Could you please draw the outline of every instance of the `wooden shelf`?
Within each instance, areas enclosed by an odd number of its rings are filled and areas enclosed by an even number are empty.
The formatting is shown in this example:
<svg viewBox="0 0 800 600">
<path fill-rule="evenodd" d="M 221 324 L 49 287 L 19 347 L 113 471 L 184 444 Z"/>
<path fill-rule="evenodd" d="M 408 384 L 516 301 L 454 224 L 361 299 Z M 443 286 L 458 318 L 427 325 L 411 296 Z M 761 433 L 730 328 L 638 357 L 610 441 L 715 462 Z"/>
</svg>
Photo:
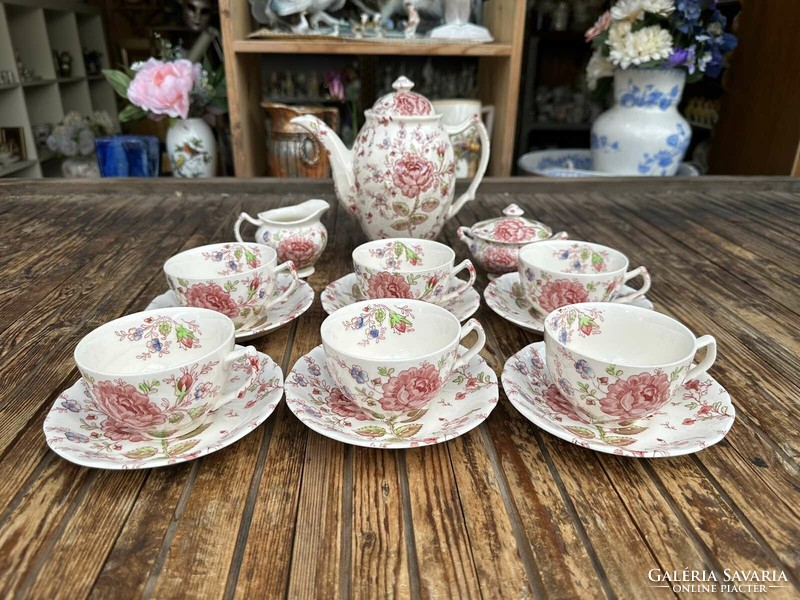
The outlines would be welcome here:
<svg viewBox="0 0 800 600">
<path fill-rule="evenodd" d="M 383 42 L 367 40 L 333 39 L 262 39 L 240 40 L 232 42 L 235 53 L 278 54 L 330 54 L 353 55 L 408 55 L 431 56 L 510 56 L 512 52 L 512 45 L 499 43 L 471 44 L 447 43 L 430 41 L 418 42 L 387 41 Z"/>
<path fill-rule="evenodd" d="M 37 164 L 37 160 L 21 160 L 19 161 L 2 166 L 0 166 L 0 177 L 4 177 L 9 175 L 20 171 Z"/>
<path fill-rule="evenodd" d="M 579 123 L 575 124 L 555 122 L 534 122 L 530 128 L 530 131 L 588 131 L 591 127 L 591 123 Z"/>
<path fill-rule="evenodd" d="M 76 76 L 78 77 L 58 78 L 57 80 L 59 84 L 67 84 L 80 82 L 86 80 L 86 77 Z"/>
<path fill-rule="evenodd" d="M 4 84 L 0 85 L 0 91 L 5 90 L 10 90 L 18 88 L 21 85 L 18 83 L 11 83 L 9 84 Z"/>
</svg>

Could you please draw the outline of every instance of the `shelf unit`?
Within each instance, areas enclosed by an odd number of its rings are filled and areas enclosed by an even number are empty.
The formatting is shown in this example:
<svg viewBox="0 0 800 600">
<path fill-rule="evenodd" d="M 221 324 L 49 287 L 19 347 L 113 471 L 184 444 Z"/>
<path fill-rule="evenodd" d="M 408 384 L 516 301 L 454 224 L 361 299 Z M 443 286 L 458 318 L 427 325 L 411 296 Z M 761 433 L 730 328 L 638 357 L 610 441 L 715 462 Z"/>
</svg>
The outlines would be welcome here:
<svg viewBox="0 0 800 600">
<path fill-rule="evenodd" d="M 0 127 L 23 127 L 26 150 L 26 160 L 0 167 L 0 177 L 11 176 L 29 178 L 42 177 L 42 164 L 53 158 L 52 153 L 37 148 L 32 132 L 33 127 L 40 124 L 60 122 L 66 113 L 74 110 L 85 115 L 97 110 L 105 110 L 117 125 L 117 107 L 113 90 L 102 76 L 86 76 L 82 48 L 101 51 L 103 68 L 108 68 L 106 40 L 100 10 L 96 7 L 72 0 L 0 0 L 0 70 L 11 70 L 19 81 L 14 51 L 18 50 L 22 63 L 42 78 L 37 80 L 0 86 Z M 52 54 L 53 50 L 69 52 L 73 57 L 71 78 L 60 78 L 56 75 Z"/>
<path fill-rule="evenodd" d="M 505 0 L 486 3 L 484 7 L 484 22 L 497 41 L 485 44 L 444 43 L 437 41 L 396 42 L 341 39 L 248 39 L 247 35 L 257 27 L 251 19 L 249 3 L 238 0 L 220 0 L 220 19 L 225 59 L 235 174 L 240 177 L 264 176 L 266 168 L 264 123 L 261 107 L 261 56 L 283 54 L 381 56 L 461 56 L 478 58 L 478 95 L 483 103 L 495 106 L 495 117 L 491 157 L 488 174 L 495 176 L 509 175 L 514 161 L 514 143 L 524 36 L 526 0 Z"/>
</svg>

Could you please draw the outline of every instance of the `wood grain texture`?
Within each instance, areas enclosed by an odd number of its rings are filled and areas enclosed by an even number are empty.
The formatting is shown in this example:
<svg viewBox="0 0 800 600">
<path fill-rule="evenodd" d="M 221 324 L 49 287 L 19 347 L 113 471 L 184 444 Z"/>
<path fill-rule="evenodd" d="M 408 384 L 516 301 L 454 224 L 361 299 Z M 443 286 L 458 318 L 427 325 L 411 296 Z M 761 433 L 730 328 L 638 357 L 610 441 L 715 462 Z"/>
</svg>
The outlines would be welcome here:
<svg viewBox="0 0 800 600">
<path fill-rule="evenodd" d="M 58 393 L 77 379 L 71 352 L 81 336 L 100 323 L 140 309 L 165 288 L 160 265 L 179 250 L 230 238 L 233 221 L 242 209 L 254 213 L 314 196 L 334 200 L 329 182 L 265 181 L 0 182 L 0 450 L 0 595 L 43 598 L 202 597 L 448 598 L 452 597 L 559 598 L 720 597 L 714 594 L 653 591 L 647 570 L 774 570 L 787 574 L 786 587 L 769 591 L 769 598 L 795 598 L 800 591 L 800 432 L 800 365 L 797 244 L 800 240 L 800 182 L 788 179 L 596 180 L 592 181 L 502 180 L 483 184 L 479 197 L 447 224 L 440 240 L 455 247 L 459 261 L 469 253 L 454 235 L 456 226 L 495 216 L 511 202 L 558 230 L 615 247 L 652 271 L 655 308 L 683 320 L 695 333 L 712 333 L 719 341 L 719 359 L 710 371 L 730 391 L 738 418 L 726 440 L 696 455 L 645 461 L 602 455 L 568 444 L 539 430 L 513 409 L 504 395 L 485 425 L 445 444 L 399 452 L 349 447 L 310 432 L 282 403 L 264 425 L 233 446 L 189 463 L 139 473 L 91 471 L 68 463 L 48 450 L 40 428 Z M 331 244 L 309 280 L 316 292 L 351 270 L 350 251 L 366 239 L 355 219 L 339 206 L 325 214 Z M 325 315 L 318 300 L 302 318 L 252 343 L 287 370 L 320 342 L 318 328 Z M 502 320 L 484 305 L 476 315 L 487 330 L 486 361 L 498 375 L 509 356 L 540 337 Z M 478 290 L 488 282 L 479 272 Z"/>
</svg>

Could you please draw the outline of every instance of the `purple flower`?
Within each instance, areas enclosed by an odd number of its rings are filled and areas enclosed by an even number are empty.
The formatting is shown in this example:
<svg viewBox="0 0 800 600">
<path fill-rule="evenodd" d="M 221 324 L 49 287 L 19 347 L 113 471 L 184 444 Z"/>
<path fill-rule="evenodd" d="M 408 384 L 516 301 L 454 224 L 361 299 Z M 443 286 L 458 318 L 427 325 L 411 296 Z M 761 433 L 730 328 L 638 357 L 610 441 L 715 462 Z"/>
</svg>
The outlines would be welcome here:
<svg viewBox="0 0 800 600">
<path fill-rule="evenodd" d="M 71 412 L 76 412 L 74 413 L 80 412 L 80 407 L 76 400 L 67 400 L 60 403 L 63 407 Z"/>
<path fill-rule="evenodd" d="M 694 74 L 696 66 L 695 63 L 696 58 L 695 53 L 695 47 L 693 46 L 687 48 L 675 48 L 668 59 L 669 64 L 674 67 L 683 66 L 687 66 L 688 74 Z"/>
<path fill-rule="evenodd" d="M 68 440 L 79 443 L 85 443 L 89 441 L 89 439 L 87 436 L 69 431 L 64 434 Z"/>
<path fill-rule="evenodd" d="M 587 361 L 583 359 L 579 359 L 574 365 L 576 370 L 581 376 L 581 378 L 585 379 L 589 379 L 594 376 L 593 370 L 589 365 Z"/>
<path fill-rule="evenodd" d="M 160 352 L 162 349 L 162 344 L 158 338 L 153 338 L 148 341 L 147 345 L 148 349 L 152 352 Z"/>
<path fill-rule="evenodd" d="M 313 375 L 318 377 L 321 373 L 321 368 L 316 364 L 310 364 L 308 368 L 309 372 Z"/>
<path fill-rule="evenodd" d="M 362 384 L 366 382 L 368 378 L 367 373 L 357 365 L 351 366 L 350 372 L 351 376 L 358 382 L 356 383 Z"/>
</svg>

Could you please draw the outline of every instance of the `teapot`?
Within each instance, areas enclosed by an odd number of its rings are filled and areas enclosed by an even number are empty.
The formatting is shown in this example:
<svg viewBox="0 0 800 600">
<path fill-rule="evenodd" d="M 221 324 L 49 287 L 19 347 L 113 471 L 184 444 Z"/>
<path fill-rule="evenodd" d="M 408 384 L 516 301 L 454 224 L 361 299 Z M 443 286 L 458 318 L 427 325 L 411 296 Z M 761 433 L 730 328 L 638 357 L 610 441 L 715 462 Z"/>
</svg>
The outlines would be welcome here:
<svg viewBox="0 0 800 600">
<path fill-rule="evenodd" d="M 316 137 L 329 155 L 337 197 L 347 209 L 358 217 L 365 232 L 371 240 L 395 237 L 435 238 L 446 221 L 457 213 L 467 201 L 473 200 L 488 165 L 490 143 L 486 129 L 476 114 L 453 127 L 444 125 L 428 99 L 411 91 L 414 85 L 408 78 L 400 76 L 392 85 L 396 91 L 377 100 L 371 109 L 365 111 L 366 122 L 356 138 L 352 150 L 348 150 L 338 136 L 322 120 L 310 115 L 295 117 L 291 122 L 304 128 Z M 481 142 L 481 156 L 476 174 L 466 191 L 454 201 L 456 161 L 451 138 L 471 128 L 476 128 Z"/>
<path fill-rule="evenodd" d="M 323 213 L 330 208 L 329 202 L 319 199 L 311 199 L 297 205 L 278 208 L 258 213 L 257 218 L 253 218 L 246 212 L 241 213 L 234 226 L 234 233 L 237 241 L 244 243 L 240 230 L 242 224 L 245 220 L 257 226 L 255 242 L 269 245 L 275 249 L 280 263 L 290 260 L 294 262 L 298 277 L 306 277 L 314 273 L 314 265 L 327 245 L 327 231 L 320 219 Z"/>
</svg>

